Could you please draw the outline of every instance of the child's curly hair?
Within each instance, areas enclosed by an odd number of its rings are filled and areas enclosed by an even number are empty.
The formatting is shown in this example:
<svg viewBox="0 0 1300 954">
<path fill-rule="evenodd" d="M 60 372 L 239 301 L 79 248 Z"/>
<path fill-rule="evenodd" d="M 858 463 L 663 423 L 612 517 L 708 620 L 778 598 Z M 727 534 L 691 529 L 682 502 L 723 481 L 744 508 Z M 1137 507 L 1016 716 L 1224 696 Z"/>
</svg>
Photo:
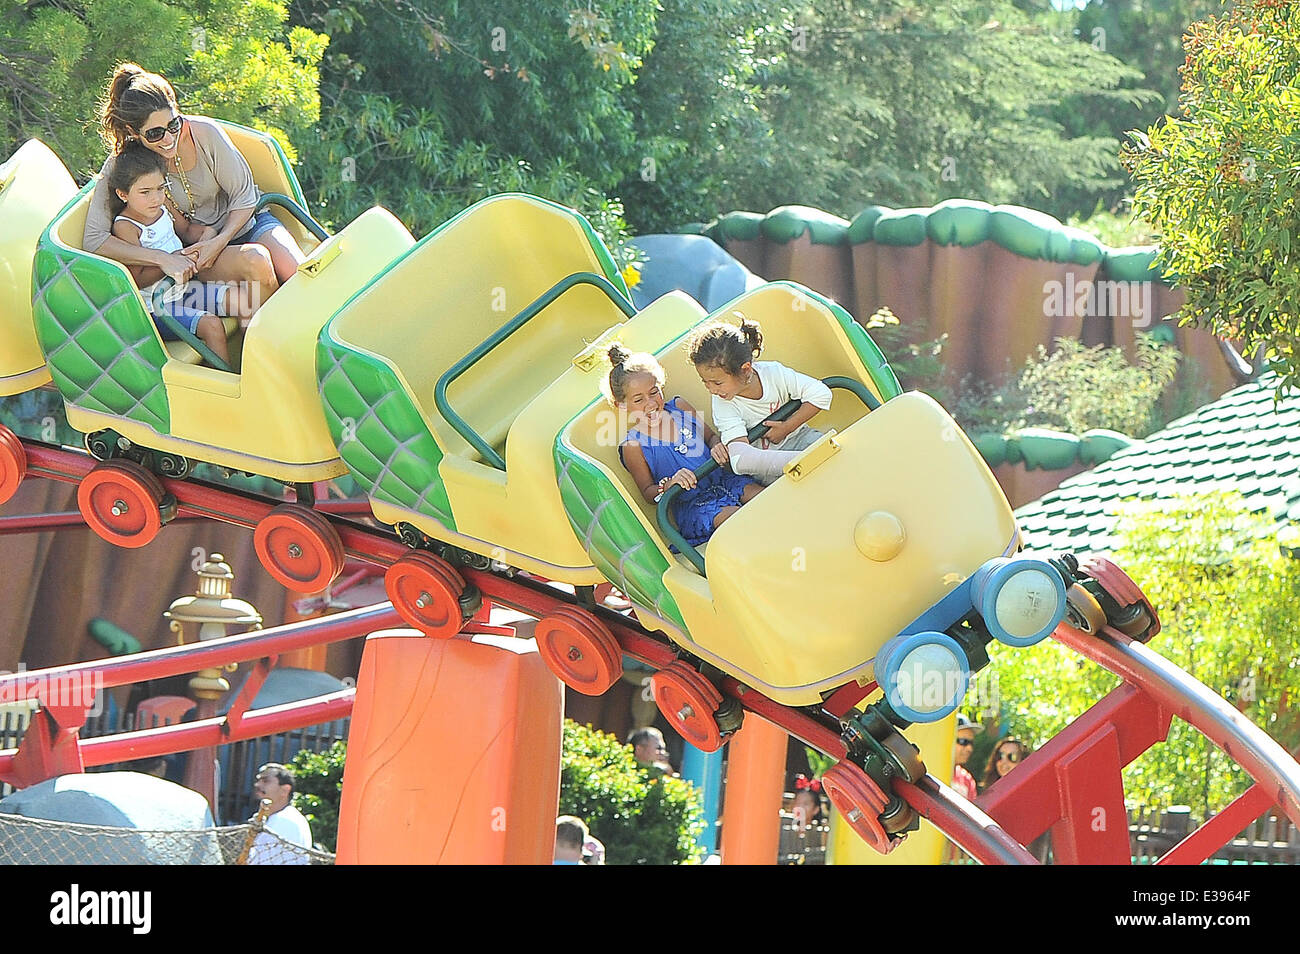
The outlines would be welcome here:
<svg viewBox="0 0 1300 954">
<path fill-rule="evenodd" d="M 605 393 L 607 400 L 614 404 L 622 404 L 626 396 L 626 382 L 631 375 L 639 373 L 648 373 L 653 376 L 658 386 L 662 387 L 665 380 L 664 368 L 653 355 L 645 352 L 633 353 L 621 344 L 616 343 L 607 351 L 608 358 L 612 366 L 605 383 Z"/>
<path fill-rule="evenodd" d="M 757 322 L 747 318 L 739 312 L 732 312 L 733 316 L 739 319 L 738 326 L 719 321 L 711 322 L 696 332 L 689 341 L 688 351 L 691 362 L 697 366 L 720 367 L 730 375 L 737 376 L 745 363 L 754 361 L 761 353 L 763 342 L 761 328 Z"/>
</svg>

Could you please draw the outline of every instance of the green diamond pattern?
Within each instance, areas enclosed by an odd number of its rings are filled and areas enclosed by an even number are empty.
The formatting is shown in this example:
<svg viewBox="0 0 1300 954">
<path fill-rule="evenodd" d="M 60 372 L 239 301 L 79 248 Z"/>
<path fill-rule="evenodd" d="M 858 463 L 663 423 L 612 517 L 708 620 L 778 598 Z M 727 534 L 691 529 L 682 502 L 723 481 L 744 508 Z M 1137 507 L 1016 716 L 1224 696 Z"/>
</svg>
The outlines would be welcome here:
<svg viewBox="0 0 1300 954">
<path fill-rule="evenodd" d="M 87 254 L 66 250 L 52 243 L 48 229 L 39 242 L 33 266 L 33 311 L 37 336 L 56 386 L 70 405 L 136 421 L 164 434 L 170 433 L 170 412 L 161 371 L 168 357 L 156 337 L 153 321 L 144 310 L 135 289 L 116 268 Z"/>
<path fill-rule="evenodd" d="M 328 325 L 322 331 L 316 349 L 316 371 L 328 426 L 343 461 L 368 497 L 426 515 L 451 530 L 456 529 L 453 513 L 438 468 L 443 455 L 419 409 L 389 364 L 352 349 L 331 338 Z"/>
<path fill-rule="evenodd" d="M 630 506 L 605 475 L 557 438 L 554 456 L 561 498 L 569 521 L 595 566 L 635 604 L 652 611 L 661 618 L 675 622 L 685 631 L 686 626 L 675 600 L 663 584 L 662 577 L 669 564 Z"/>
</svg>

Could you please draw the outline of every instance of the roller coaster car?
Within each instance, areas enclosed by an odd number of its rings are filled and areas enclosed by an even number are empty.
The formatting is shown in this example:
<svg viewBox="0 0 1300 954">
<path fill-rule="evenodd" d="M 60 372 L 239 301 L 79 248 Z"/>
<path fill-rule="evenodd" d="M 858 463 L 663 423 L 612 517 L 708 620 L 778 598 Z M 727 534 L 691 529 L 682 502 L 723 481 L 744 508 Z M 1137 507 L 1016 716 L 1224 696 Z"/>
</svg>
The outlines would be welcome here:
<svg viewBox="0 0 1300 954">
<path fill-rule="evenodd" d="M 388 592 L 408 622 L 438 636 L 455 634 L 472 600 L 455 565 L 502 563 L 554 580 L 587 586 L 604 581 L 569 528 L 551 469 L 551 444 L 576 403 L 588 401 L 593 377 L 572 365 L 576 351 L 634 313 L 627 290 L 607 251 L 582 217 L 571 210 L 527 195 L 500 195 L 474 205 L 426 237 L 379 274 L 324 325 L 317 353 L 319 390 L 330 427 L 344 461 L 369 498 L 374 513 L 417 549 L 388 572 Z M 703 312 L 687 300 L 673 299 L 668 308 L 697 321 Z"/>
<path fill-rule="evenodd" d="M 32 263 L 38 237 L 49 222 L 78 190 L 60 159 L 39 140 L 29 140 L 8 160 L 0 165 L 0 272 L 0 396 L 22 393 L 49 383 L 50 376 L 33 328 L 31 306 Z"/>
<path fill-rule="evenodd" d="M 414 244 L 409 232 L 387 211 L 372 208 L 331 238 L 300 209 L 292 216 L 275 207 L 310 257 L 256 313 L 244 334 L 231 343 L 242 358 L 240 373 L 197 365 L 198 353 L 184 341 L 163 341 L 124 265 L 80 249 L 93 186 L 91 182 L 49 224 L 39 239 L 34 263 L 32 315 L 51 376 L 65 399 L 69 424 L 87 434 L 87 447 L 104 462 L 83 481 L 78 495 L 84 516 L 98 534 L 123 546 L 144 546 L 161 525 L 162 487 L 150 471 L 173 477 L 185 476 L 193 459 L 301 485 L 346 473 L 319 407 L 313 358 L 316 337 L 324 320 L 383 266 Z M 274 141 L 261 133 L 223 124 L 252 166 L 259 187 L 289 207 L 302 201 L 298 184 Z M 297 589 L 316 582 L 316 575 L 286 577 L 268 566 L 278 580 Z M 315 555 L 341 563 L 341 548 L 331 543 Z M 305 516 L 315 530 L 333 532 L 317 513 Z"/>
</svg>

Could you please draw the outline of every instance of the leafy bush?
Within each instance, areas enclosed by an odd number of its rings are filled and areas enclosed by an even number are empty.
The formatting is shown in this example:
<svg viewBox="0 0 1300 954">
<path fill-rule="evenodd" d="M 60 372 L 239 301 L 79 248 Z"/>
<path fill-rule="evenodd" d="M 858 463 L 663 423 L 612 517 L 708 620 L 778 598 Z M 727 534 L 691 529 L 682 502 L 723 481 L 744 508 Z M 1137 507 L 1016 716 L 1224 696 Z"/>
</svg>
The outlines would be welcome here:
<svg viewBox="0 0 1300 954">
<path fill-rule="evenodd" d="M 314 841 L 333 853 L 336 849 L 339 802 L 341 798 L 342 782 L 346 753 L 346 742 L 336 741 L 327 751 L 318 753 L 302 749 L 290 763 L 297 777 L 293 805 L 308 819 Z"/>
<path fill-rule="evenodd" d="M 947 404 L 950 397 L 942 355 L 948 337 L 946 333 L 936 339 L 920 343 L 908 342 L 906 333 L 899 320 L 888 307 L 881 307 L 863 324 L 906 390 L 924 391 L 942 404 Z"/>
<path fill-rule="evenodd" d="M 561 775 L 560 813 L 583 818 L 593 835 L 606 845 L 606 864 L 678 864 L 697 860 L 702 852 L 695 842 L 704 827 L 700 794 L 690 783 L 638 766 L 629 747 L 620 743 L 614 736 L 565 720 Z"/>
<path fill-rule="evenodd" d="M 954 416 L 968 433 L 1013 431 L 1026 427 L 1045 427 L 1076 434 L 1095 428 L 1111 429 L 1141 439 L 1163 426 L 1166 420 L 1160 397 L 1175 378 L 1180 353 L 1147 334 L 1137 335 L 1137 363 L 1130 364 L 1122 349 L 1099 346 L 1087 348 L 1075 339 L 1059 338 L 1051 355 L 1042 345 L 1013 381 L 992 385 L 964 382 L 953 408 Z"/>
<path fill-rule="evenodd" d="M 1294 621 L 1300 618 L 1300 565 L 1285 555 L 1271 524 L 1250 513 L 1240 495 L 1219 493 L 1152 503 L 1120 505 L 1117 532 L 1125 542 L 1115 558 L 1142 588 L 1159 613 L 1163 627 L 1151 647 L 1224 697 L 1290 750 L 1300 743 L 1300 713 L 1289 707 L 1300 691 L 1300 635 Z M 995 659 L 994 721 L 1005 718 L 1012 731 L 1030 740 L 1045 741 L 1120 683 L 1119 678 L 1050 640 L 1026 650 L 998 649 Z M 1249 776 L 1197 731 L 1176 717 L 1165 742 L 1157 744 L 1124 770 L 1126 798 L 1134 805 L 1150 808 L 1187 804 L 1199 815 L 1221 808 L 1250 784 Z"/>
<path fill-rule="evenodd" d="M 1187 292 L 1182 320 L 1207 325 L 1216 333 L 1242 339 L 1246 354 L 1264 345 L 1280 376 L 1279 387 L 1300 383 L 1300 271 L 1295 268 L 1295 253 L 1300 244 L 1300 219 L 1296 206 L 1300 175 L 1300 139 L 1295 135 L 1296 85 L 1300 72 L 1300 5 L 1279 0 L 1245 0 L 1224 14 L 1192 25 L 1184 39 L 1186 55 L 1179 106 L 1182 118 L 1167 117 L 1122 152 L 1135 184 L 1134 209 L 1161 233 L 1160 268 Z"/>
</svg>

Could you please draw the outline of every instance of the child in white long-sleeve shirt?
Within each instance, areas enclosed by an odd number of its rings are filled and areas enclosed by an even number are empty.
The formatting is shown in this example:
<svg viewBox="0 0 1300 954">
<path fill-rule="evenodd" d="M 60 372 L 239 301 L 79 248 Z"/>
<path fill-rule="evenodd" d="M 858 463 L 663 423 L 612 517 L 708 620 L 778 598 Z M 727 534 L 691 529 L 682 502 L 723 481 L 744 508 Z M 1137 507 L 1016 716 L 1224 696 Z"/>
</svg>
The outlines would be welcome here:
<svg viewBox="0 0 1300 954">
<path fill-rule="evenodd" d="M 736 313 L 740 320 L 739 326 L 716 322 L 706 325 L 691 338 L 688 355 L 712 397 L 712 416 L 735 473 L 755 477 L 760 483 L 769 484 L 782 474 L 784 466 L 824 435 L 806 423 L 820 411 L 831 408 L 831 390 L 821 381 L 774 361 L 759 361 L 763 340 L 759 324 Z M 769 420 L 769 415 L 791 400 L 802 400 L 803 406 L 784 422 Z M 771 425 L 767 435 L 752 446 L 747 438 L 748 429 L 762 422 Z"/>
</svg>

